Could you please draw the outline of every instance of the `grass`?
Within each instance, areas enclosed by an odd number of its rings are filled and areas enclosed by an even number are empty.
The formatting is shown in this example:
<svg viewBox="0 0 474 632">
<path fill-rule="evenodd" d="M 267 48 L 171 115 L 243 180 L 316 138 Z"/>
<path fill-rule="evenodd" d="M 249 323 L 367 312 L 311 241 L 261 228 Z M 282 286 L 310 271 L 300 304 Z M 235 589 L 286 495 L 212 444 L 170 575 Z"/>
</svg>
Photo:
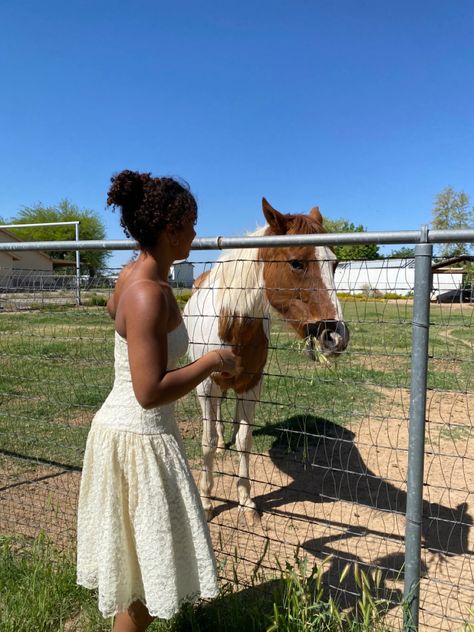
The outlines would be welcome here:
<svg viewBox="0 0 474 632">
<path fill-rule="evenodd" d="M 281 568 L 282 588 L 273 605 L 273 621 L 267 632 L 388 632 L 392 629 L 382 620 L 392 606 L 390 600 L 381 595 L 381 572 L 377 571 L 372 575 L 363 571 L 356 565 L 347 565 L 341 574 L 340 583 L 343 583 L 349 572 L 353 573 L 359 596 L 353 608 L 349 610 L 343 610 L 331 596 L 326 596 L 323 581 L 324 568 L 329 558 L 324 559 L 321 564 L 310 567 L 306 557 L 300 558 L 296 553 L 293 565 L 286 562 L 285 569 Z"/>
<path fill-rule="evenodd" d="M 358 595 L 352 608 L 345 609 L 325 591 L 323 579 L 328 558 L 313 566 L 296 552 L 292 563 L 287 562 L 271 577 L 266 577 L 260 572 L 253 576 L 252 585 L 245 590 L 231 583 L 221 585 L 220 595 L 213 601 L 184 606 L 174 618 L 168 621 L 155 621 L 149 628 L 150 632 L 213 632 L 220 630 L 227 632 L 365 632 L 394 632 L 395 628 L 383 621 L 392 606 L 390 595 L 382 591 L 382 576 L 379 570 L 372 573 L 363 570 L 356 565 L 347 564 L 339 577 L 340 585 L 350 579 L 354 582 Z M 71 552 L 57 551 L 44 535 L 40 535 L 32 540 L 15 536 L 0 536 L 0 619 L 2 632 L 111 632 L 113 619 L 103 619 L 97 609 L 95 591 L 90 591 L 76 585 L 74 556 Z M 474 611 L 468 610 L 459 632 L 472 632 L 474 628 Z"/>
<path fill-rule="evenodd" d="M 71 555 L 55 551 L 42 534 L 35 541 L 28 541 L 14 537 L 0 537 L 0 619 L 2 632 L 64 632 L 75 628 L 65 627 L 73 620 L 85 622 L 79 629 L 83 632 L 90 632 L 110 629 L 110 627 L 98 627 L 97 609 L 93 597 L 75 584 L 75 567 Z"/>
<path fill-rule="evenodd" d="M 29 312 L 18 314 L 2 314 L 0 318 L 0 396 L 2 403 L 0 410 L 0 449 L 28 455 L 33 458 L 50 460 L 79 467 L 92 413 L 98 408 L 108 392 L 112 382 L 113 337 L 110 323 L 106 321 L 103 308 L 92 310 L 56 310 L 52 312 Z"/>
<path fill-rule="evenodd" d="M 113 326 L 103 307 L 90 306 L 72 310 L 66 307 L 0 315 L 0 449 L 79 467 L 89 422 L 109 391 L 113 380 Z M 257 409 L 255 422 L 261 428 L 300 414 L 321 416 L 343 426 L 356 424 L 366 417 L 375 403 L 381 404 L 384 397 L 383 389 L 409 389 L 410 375 L 412 301 L 356 300 L 349 298 L 344 301 L 344 310 L 351 332 L 350 350 L 335 363 L 328 366 L 309 361 L 294 334 L 282 320 L 275 319 L 272 328 L 272 338 L 261 401 Z M 431 311 L 429 388 L 450 391 L 472 392 L 474 378 L 472 350 L 469 344 L 473 337 L 473 309 L 454 310 L 451 306 L 433 305 Z M 198 425 L 201 413 L 193 394 L 179 403 L 178 416 Z M 197 435 L 185 438 L 190 458 L 198 455 L 200 448 Z M 262 432 L 254 443 L 257 451 L 267 450 L 272 440 Z M 230 394 L 224 408 L 224 417 L 231 419 L 233 401 Z"/>
<path fill-rule="evenodd" d="M 294 565 L 287 564 L 270 580 L 256 576 L 254 586 L 244 591 L 239 591 L 230 583 L 223 584 L 219 597 L 212 602 L 185 606 L 171 621 L 154 621 L 149 632 L 209 632 L 219 630 L 238 632 L 245 630 L 251 632 L 307 632 L 325 630 L 329 632 L 384 632 L 389 630 L 381 621 L 387 601 L 376 596 L 377 587 L 364 572 L 354 568 L 354 573 L 359 582 L 360 599 L 352 612 L 344 612 L 332 598 L 325 596 L 322 583 L 324 565 L 309 567 L 306 559 L 295 556 Z M 75 565 L 72 553 L 56 551 L 42 534 L 32 541 L 16 537 L 0 537 L 0 616 L 2 632 L 104 632 L 112 630 L 112 619 L 102 619 L 96 608 L 96 593 L 75 585 Z"/>
</svg>

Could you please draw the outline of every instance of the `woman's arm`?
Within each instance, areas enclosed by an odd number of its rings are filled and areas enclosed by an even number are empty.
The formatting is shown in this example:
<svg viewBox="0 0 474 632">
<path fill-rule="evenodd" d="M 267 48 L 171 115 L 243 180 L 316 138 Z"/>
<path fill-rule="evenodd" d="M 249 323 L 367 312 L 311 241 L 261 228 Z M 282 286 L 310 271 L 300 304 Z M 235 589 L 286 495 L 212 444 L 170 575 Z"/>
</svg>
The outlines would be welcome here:
<svg viewBox="0 0 474 632">
<path fill-rule="evenodd" d="M 152 283 L 139 283 L 126 293 L 122 298 L 127 336 L 129 362 L 134 393 L 141 406 L 146 409 L 173 402 L 188 393 L 213 372 L 220 371 L 230 373 L 234 372 L 235 360 L 233 353 L 226 349 L 209 352 L 194 362 L 181 368 L 167 371 L 168 360 L 167 339 L 170 310 L 169 299 L 166 295 L 167 290 Z"/>
<path fill-rule="evenodd" d="M 109 315 L 114 321 L 116 312 L 115 297 L 115 290 L 110 296 L 108 300 L 107 301 L 106 308 Z"/>
</svg>

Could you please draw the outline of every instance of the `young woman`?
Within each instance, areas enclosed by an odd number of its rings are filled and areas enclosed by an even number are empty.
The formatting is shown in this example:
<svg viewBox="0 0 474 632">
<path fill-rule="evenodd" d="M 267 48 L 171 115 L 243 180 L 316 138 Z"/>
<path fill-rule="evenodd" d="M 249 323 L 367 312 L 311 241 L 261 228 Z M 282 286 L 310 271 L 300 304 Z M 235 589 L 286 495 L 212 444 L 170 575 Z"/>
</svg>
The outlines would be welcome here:
<svg viewBox="0 0 474 632">
<path fill-rule="evenodd" d="M 107 204 L 121 208 L 121 226 L 140 244 L 140 256 L 122 274 L 107 309 L 115 320 L 115 381 L 111 392 L 93 420 L 86 447 L 78 507 L 78 583 L 89 588 L 98 588 L 99 608 L 104 616 L 115 616 L 114 632 L 139 632 L 146 629 L 154 617 L 171 618 L 183 602 L 199 597 L 213 597 L 217 592 L 215 561 L 200 499 L 186 459 L 174 416 L 174 403 L 214 371 L 234 373 L 235 357 L 230 349 L 217 349 L 183 368 L 175 368 L 177 358 L 186 352 L 188 340 L 179 309 L 167 280 L 171 262 L 188 257 L 198 211 L 195 200 L 187 188 L 172 178 L 154 178 L 148 173 L 139 173 L 126 170 L 113 177 Z"/>
</svg>

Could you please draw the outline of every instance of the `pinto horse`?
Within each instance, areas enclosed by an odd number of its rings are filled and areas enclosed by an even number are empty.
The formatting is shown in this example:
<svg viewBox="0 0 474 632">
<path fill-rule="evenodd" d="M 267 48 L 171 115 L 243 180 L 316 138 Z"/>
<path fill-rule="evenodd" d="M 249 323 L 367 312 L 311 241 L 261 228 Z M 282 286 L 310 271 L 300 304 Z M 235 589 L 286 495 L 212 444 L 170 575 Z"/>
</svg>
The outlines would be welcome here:
<svg viewBox="0 0 474 632">
<path fill-rule="evenodd" d="M 349 334 L 335 290 L 334 271 L 337 264 L 336 256 L 328 246 L 291 246 L 233 250 L 221 256 L 212 269 L 204 273 L 196 280 L 193 293 L 184 310 L 184 318 L 190 340 L 189 355 L 193 361 L 211 350 L 230 346 L 237 357 L 235 376 L 217 373 L 208 378 L 196 388 L 203 415 L 203 433 L 202 437 L 203 465 L 199 485 L 203 506 L 208 520 L 212 517 L 213 462 L 216 450 L 225 448 L 221 408 L 222 397 L 232 388 L 236 395 L 233 437 L 229 445 L 235 442 L 239 457 L 239 475 L 237 485 L 240 507 L 248 513 L 251 521 L 258 518 L 255 503 L 251 497 L 249 475 L 249 458 L 252 442 L 252 429 L 256 404 L 260 396 L 263 372 L 267 359 L 271 308 L 277 311 L 291 326 L 301 339 L 316 340 L 325 356 L 333 356 L 344 351 L 348 345 Z M 283 214 L 275 210 L 263 197 L 262 206 L 267 226 L 255 232 L 253 236 L 290 235 L 324 233 L 322 217 L 317 206 L 307 214 Z"/>
</svg>

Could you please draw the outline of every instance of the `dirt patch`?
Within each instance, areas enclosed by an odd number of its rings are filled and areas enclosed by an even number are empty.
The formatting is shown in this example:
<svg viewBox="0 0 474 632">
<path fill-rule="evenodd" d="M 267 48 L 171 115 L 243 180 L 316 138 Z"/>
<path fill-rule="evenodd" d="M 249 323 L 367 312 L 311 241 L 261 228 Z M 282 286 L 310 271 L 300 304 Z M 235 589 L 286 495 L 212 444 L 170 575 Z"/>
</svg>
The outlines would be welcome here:
<svg viewBox="0 0 474 632">
<path fill-rule="evenodd" d="M 61 426 L 70 427 L 80 427 L 89 426 L 94 416 L 95 411 L 82 411 L 67 417 L 62 417 L 56 418 L 54 423 Z"/>
<path fill-rule="evenodd" d="M 459 344 L 464 345 L 470 348 L 470 349 L 474 349 L 474 343 L 468 340 L 465 340 L 454 335 L 453 336 L 453 332 L 456 330 L 454 329 L 449 329 L 444 332 L 444 334 L 447 339 Z"/>
<path fill-rule="evenodd" d="M 379 389 L 380 398 L 363 422 L 341 431 L 328 425 L 320 431 L 328 433 L 325 439 L 315 438 L 303 446 L 285 446 L 284 431 L 267 454 L 251 456 L 253 494 L 261 514 L 261 522 L 254 525 L 246 521 L 237 505 L 238 454 L 231 450 L 217 460 L 215 516 L 211 523 L 211 531 L 221 559 L 225 560 L 222 573 L 231 582 L 235 571 L 242 580 L 250 581 L 257 563 L 268 573 L 286 560 L 292 560 L 296 548 L 318 564 L 328 555 L 332 556 L 326 567 L 325 578 L 347 606 L 353 605 L 356 588 L 350 576 L 341 587 L 339 577 L 347 563 L 356 563 L 369 571 L 377 567 L 383 570 L 382 595 L 397 603 L 403 591 L 403 578 L 408 440 L 409 392 L 405 389 Z M 473 498 L 474 463 L 472 437 L 474 395 L 433 392 L 428 395 L 422 537 L 422 566 L 420 627 L 424 630 L 460 630 L 473 602 L 474 567 Z M 394 608 L 390 616 L 401 620 L 400 608 Z"/>
<path fill-rule="evenodd" d="M 80 473 L 51 466 L 41 465 L 12 477 L 7 481 L 5 476 L 1 477 L 2 483 L 0 490 L 0 533 L 7 534 L 16 534 L 34 538 L 41 530 L 60 548 L 70 548 L 74 543 L 77 506 L 77 496 L 79 487 Z"/>
</svg>

